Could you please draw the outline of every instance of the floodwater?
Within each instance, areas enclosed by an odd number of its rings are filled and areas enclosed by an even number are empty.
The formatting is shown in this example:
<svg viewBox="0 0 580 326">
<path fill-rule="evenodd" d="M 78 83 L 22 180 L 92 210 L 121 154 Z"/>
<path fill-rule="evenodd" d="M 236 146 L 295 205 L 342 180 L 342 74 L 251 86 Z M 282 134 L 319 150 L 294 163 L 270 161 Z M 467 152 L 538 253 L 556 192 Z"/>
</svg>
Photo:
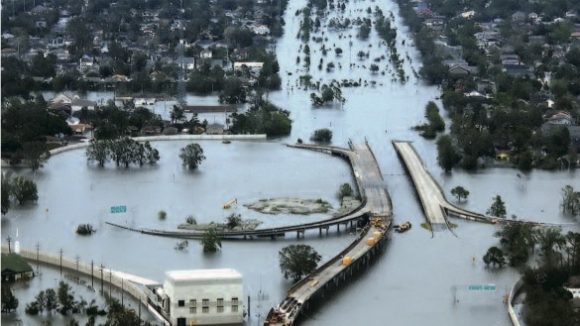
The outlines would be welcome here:
<svg viewBox="0 0 580 326">
<path fill-rule="evenodd" d="M 65 254 L 112 265 L 116 269 L 159 280 L 163 279 L 163 271 L 171 269 L 231 267 L 243 272 L 246 291 L 252 298 L 251 325 L 257 325 L 270 308 L 281 301 L 290 283 L 283 279 L 279 270 L 277 253 L 282 247 L 296 242 L 290 234 L 286 241 L 225 242 L 222 251 L 215 255 L 204 256 L 198 243 L 192 242 L 186 252 L 174 251 L 175 240 L 151 237 L 114 229 L 103 224 L 107 220 L 148 227 L 173 228 L 192 213 L 200 222 L 226 218 L 221 206 L 230 197 L 245 202 L 267 197 L 289 196 L 322 198 L 338 205 L 333 196 L 340 183 L 352 181 L 348 166 L 339 159 L 284 147 L 281 143 L 308 139 L 316 128 L 333 129 L 333 145 L 346 146 L 349 139 L 355 142 L 368 141 L 377 157 L 393 202 L 395 223 L 411 221 L 415 227 L 405 234 L 393 234 L 384 254 L 357 280 L 332 297 L 306 320 L 305 325 L 350 325 L 362 322 L 367 325 L 510 325 L 503 299 L 519 276 L 517 270 L 490 271 L 484 267 L 481 258 L 489 246 L 497 244 L 494 226 L 456 220 L 455 235 L 447 231 L 432 234 L 418 226 L 425 221 L 420 204 L 391 144 L 392 140 L 412 140 L 427 168 L 449 196 L 450 189 L 459 184 L 472 193 L 463 207 L 483 213 L 498 193 L 507 203 L 508 214 L 539 221 L 565 223 L 574 222 L 560 213 L 561 188 L 568 183 L 580 189 L 578 173 L 535 171 L 525 175 L 513 169 L 495 168 L 472 173 L 457 171 L 448 176 L 437 166 L 435 142 L 422 139 L 411 127 L 423 122 L 425 104 L 439 96 L 439 90 L 416 79 L 411 72 L 420 68 L 419 58 L 407 29 L 401 24 L 396 5 L 391 2 L 356 1 L 347 3 L 345 14 L 352 18 L 366 16 L 364 8 L 380 6 L 387 16 L 394 11 L 398 51 L 405 60 L 404 67 L 409 79 L 404 85 L 392 80 L 389 74 L 372 76 L 369 69 L 372 59 L 388 53 L 373 29 L 368 42 L 356 40 L 356 31 L 325 31 L 326 44 L 329 51 L 323 65 L 332 60 L 337 67 L 333 72 L 319 71 L 320 45 L 310 40 L 311 62 L 310 73 L 314 80 L 348 79 L 377 80 L 376 86 L 342 89 L 347 100 L 344 105 L 313 109 L 310 104 L 310 90 L 300 90 L 297 85 L 298 76 L 308 73 L 295 61 L 302 43 L 296 37 L 301 19 L 295 12 L 306 5 L 304 0 L 289 2 L 285 17 L 286 31 L 276 47 L 280 64 L 283 90 L 267 94 L 271 101 L 290 111 L 294 122 L 292 134 L 287 138 L 270 142 L 252 143 L 237 142 L 227 145 L 216 142 L 201 142 L 208 158 L 197 172 L 183 172 L 177 155 L 184 142 L 157 142 L 162 158 L 158 166 L 126 171 L 109 167 L 103 170 L 87 166 L 82 151 L 69 152 L 51 158 L 46 167 L 35 176 L 39 185 L 40 199 L 37 205 L 10 211 L 2 223 L 2 236 L 14 235 L 18 227 L 23 248 L 41 242 L 41 248 L 54 252 L 64 247 Z M 312 236 L 297 241 L 312 245 L 326 260 L 344 248 L 354 237 L 343 234 L 327 238 Z M 247 217 L 261 218 L 263 227 L 293 223 L 322 217 L 260 215 L 240 207 L 238 211 Z M 88 239 L 75 236 L 73 231 L 77 223 L 94 223 L 99 231 Z M 496 284 L 497 291 L 479 293 L 466 291 L 467 284 Z M 126 215 L 113 216 L 108 213 L 110 206 L 127 204 L 129 211 Z M 216 96 L 203 98 L 188 97 L 188 103 L 214 103 Z M 168 219 L 160 222 L 155 215 L 161 209 L 168 211 Z M 369 53 L 369 59 L 360 62 L 355 54 L 362 50 Z M 342 57 L 335 57 L 333 43 L 344 50 Z M 167 110 L 169 103 L 158 103 L 155 110 Z M 381 71 L 391 64 L 380 61 Z"/>
</svg>

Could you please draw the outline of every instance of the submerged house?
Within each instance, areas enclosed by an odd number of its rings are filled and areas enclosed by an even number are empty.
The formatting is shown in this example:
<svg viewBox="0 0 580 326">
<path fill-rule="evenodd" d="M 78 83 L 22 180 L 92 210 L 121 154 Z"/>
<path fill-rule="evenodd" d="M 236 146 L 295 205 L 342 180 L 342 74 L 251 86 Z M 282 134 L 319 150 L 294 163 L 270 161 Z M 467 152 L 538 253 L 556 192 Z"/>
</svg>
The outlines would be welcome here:
<svg viewBox="0 0 580 326">
<path fill-rule="evenodd" d="M 34 276 L 34 272 L 32 268 L 24 258 L 19 255 L 15 253 L 11 253 L 7 254 L 1 254 L 1 271 L 2 283 L 7 282 L 14 282 L 22 280 L 26 280 L 30 279 Z"/>
</svg>

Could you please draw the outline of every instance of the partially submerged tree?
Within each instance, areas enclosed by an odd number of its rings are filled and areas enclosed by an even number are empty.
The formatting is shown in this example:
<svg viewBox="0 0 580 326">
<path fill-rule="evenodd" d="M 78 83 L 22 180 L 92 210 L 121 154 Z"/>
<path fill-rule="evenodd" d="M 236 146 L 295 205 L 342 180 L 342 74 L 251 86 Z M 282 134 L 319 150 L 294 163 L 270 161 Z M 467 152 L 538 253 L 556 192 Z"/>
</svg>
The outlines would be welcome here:
<svg viewBox="0 0 580 326">
<path fill-rule="evenodd" d="M 232 230 L 236 228 L 236 227 L 240 227 L 242 224 L 242 218 L 240 214 L 238 214 L 232 213 L 231 215 L 227 217 L 226 222 L 226 227 L 228 230 Z"/>
<path fill-rule="evenodd" d="M 350 184 L 349 183 L 345 183 L 341 185 L 337 193 L 337 197 L 342 201 L 343 198 L 348 196 L 352 197 L 354 195 L 354 191 Z"/>
<path fill-rule="evenodd" d="M 568 185 L 562 188 L 562 205 L 561 203 L 562 211 L 565 213 L 573 216 L 580 215 L 580 192 L 576 192 L 572 186 Z"/>
<path fill-rule="evenodd" d="M 323 143 L 330 143 L 332 139 L 332 132 L 330 129 L 324 128 L 323 129 L 319 129 L 314 132 L 311 138 L 312 141 Z"/>
<path fill-rule="evenodd" d="M 90 224 L 81 224 L 77 226 L 77 228 L 76 233 L 80 235 L 91 235 L 96 231 L 92 225 Z"/>
<path fill-rule="evenodd" d="M 493 202 L 490 208 L 488 209 L 486 213 L 492 216 L 497 217 L 505 218 L 506 216 L 506 208 L 505 203 L 502 199 L 501 196 L 498 195 L 493 198 Z"/>
<path fill-rule="evenodd" d="M 459 162 L 460 158 L 459 154 L 456 151 L 452 143 L 451 137 L 447 135 L 444 135 L 439 138 L 437 142 L 438 156 L 438 162 L 441 168 L 443 168 L 445 172 L 450 172 L 455 165 Z"/>
<path fill-rule="evenodd" d="M 182 160 L 184 166 L 191 170 L 196 169 L 202 161 L 206 158 L 203 154 L 203 150 L 200 145 L 196 143 L 193 143 L 188 145 L 181 149 L 180 155 L 179 155 Z"/>
<path fill-rule="evenodd" d="M 483 260 L 486 266 L 490 266 L 502 268 L 506 263 L 503 251 L 500 248 L 493 246 L 488 249 L 487 253 L 483 256 Z"/>
<path fill-rule="evenodd" d="M 462 199 L 467 199 L 470 193 L 468 190 L 461 186 L 457 186 L 452 189 L 451 190 L 451 194 L 455 196 L 460 203 Z"/>
<path fill-rule="evenodd" d="M 11 184 L 9 178 L 6 176 L 2 175 L 1 178 L 1 214 L 4 215 L 7 213 L 10 207 L 10 206 Z"/>
<path fill-rule="evenodd" d="M 19 300 L 15 297 L 12 291 L 11 287 L 6 284 L 2 286 L 1 291 L 1 312 L 4 313 L 9 313 L 17 309 L 19 304 Z"/>
<path fill-rule="evenodd" d="M 74 304 L 75 306 L 74 294 L 71 289 L 70 285 L 66 282 L 60 281 L 59 286 L 57 290 L 57 295 L 60 306 L 60 312 L 65 316 L 69 311 L 73 310 Z"/>
<path fill-rule="evenodd" d="M 218 251 L 221 247 L 221 238 L 218 233 L 217 229 L 215 225 L 210 225 L 203 235 L 201 241 L 203 247 L 203 251 L 206 252 L 214 252 Z"/>
<path fill-rule="evenodd" d="M 167 216 L 167 215 L 166 211 L 162 210 L 161 209 L 158 213 L 158 218 L 161 220 L 165 220 Z"/>
<path fill-rule="evenodd" d="M 304 276 L 315 270 L 321 257 L 311 246 L 299 244 L 300 245 L 291 245 L 286 247 L 279 251 L 279 261 L 280 267 L 286 279 L 291 279 L 295 282 L 299 281 Z"/>
<path fill-rule="evenodd" d="M 34 201 L 38 200 L 38 193 L 36 184 L 33 181 L 21 176 L 17 176 L 12 179 L 10 188 L 12 196 L 17 200 L 20 205 L 30 201 Z"/>
</svg>

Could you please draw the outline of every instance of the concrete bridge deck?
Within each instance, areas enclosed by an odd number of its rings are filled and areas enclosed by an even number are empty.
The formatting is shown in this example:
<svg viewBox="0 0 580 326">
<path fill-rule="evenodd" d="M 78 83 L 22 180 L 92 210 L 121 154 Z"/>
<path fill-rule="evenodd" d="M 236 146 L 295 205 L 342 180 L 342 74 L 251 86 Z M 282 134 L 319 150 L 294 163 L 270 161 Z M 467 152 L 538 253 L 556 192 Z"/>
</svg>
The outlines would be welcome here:
<svg viewBox="0 0 580 326">
<path fill-rule="evenodd" d="M 330 228 L 336 226 L 338 232 L 341 225 L 353 227 L 360 221 L 366 222 L 371 212 L 382 212 L 384 207 L 388 207 L 390 212 L 391 201 L 385 191 L 381 173 L 373 153 L 367 144 L 351 145 L 352 149 L 337 147 L 316 145 L 296 144 L 289 147 L 318 151 L 338 156 L 347 160 L 351 166 L 358 190 L 363 204 L 351 212 L 323 220 L 295 225 L 245 231 L 226 231 L 221 234 L 223 239 L 235 239 L 274 238 L 284 236 L 288 233 L 296 232 L 298 238 L 308 230 L 318 230 L 321 235 L 323 231 L 327 232 Z M 162 230 L 130 227 L 126 225 L 106 222 L 108 225 L 132 231 L 151 235 L 189 239 L 197 239 L 203 236 L 203 231 Z"/>
<path fill-rule="evenodd" d="M 366 206 L 369 216 L 369 223 L 353 243 L 333 258 L 293 286 L 288 292 L 287 296 L 280 305 L 270 310 L 264 325 L 292 325 L 317 299 L 321 299 L 330 291 L 337 289 L 343 283 L 352 278 L 353 274 L 366 268 L 371 259 L 376 256 L 384 245 L 391 224 L 392 208 L 390 198 L 385 188 L 381 172 L 377 162 L 370 148 L 366 145 L 353 145 L 353 169 L 359 183 L 361 194 L 366 200 Z M 352 261 L 346 264 L 343 260 L 347 255 Z"/>
<path fill-rule="evenodd" d="M 562 226 L 566 224 L 545 223 L 519 219 L 513 220 L 497 217 L 484 215 L 455 206 L 446 199 L 443 190 L 426 169 L 423 162 L 411 143 L 407 141 L 393 141 L 393 144 L 411 178 L 427 219 L 434 228 L 445 228 L 447 224 L 447 218 L 451 216 L 464 219 L 488 223 L 524 223 L 539 226 Z"/>
</svg>

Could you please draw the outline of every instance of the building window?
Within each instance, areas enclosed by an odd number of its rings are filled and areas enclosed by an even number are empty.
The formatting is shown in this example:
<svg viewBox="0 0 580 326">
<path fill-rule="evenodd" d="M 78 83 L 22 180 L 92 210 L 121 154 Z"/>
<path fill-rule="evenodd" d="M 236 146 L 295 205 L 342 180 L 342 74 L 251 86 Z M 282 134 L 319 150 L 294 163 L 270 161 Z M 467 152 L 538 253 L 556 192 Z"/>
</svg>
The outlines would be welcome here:
<svg viewBox="0 0 580 326">
<path fill-rule="evenodd" d="M 202 302 L 202 313 L 209 313 L 209 299 L 203 299 Z"/>
<path fill-rule="evenodd" d="M 224 299 L 222 298 L 218 298 L 217 301 L 217 312 L 220 313 L 224 312 Z"/>
<path fill-rule="evenodd" d="M 197 312 L 197 308 L 195 307 L 190 307 L 189 310 L 190 314 L 196 314 Z"/>
<path fill-rule="evenodd" d="M 185 305 L 185 300 L 178 300 L 178 306 L 180 307 L 184 307 Z"/>
<path fill-rule="evenodd" d="M 191 299 L 190 302 L 190 307 L 197 307 L 197 300 L 195 299 Z"/>
<path fill-rule="evenodd" d="M 234 312 L 238 312 L 238 299 L 237 297 L 233 297 L 232 300 L 232 306 L 231 311 Z"/>
</svg>

